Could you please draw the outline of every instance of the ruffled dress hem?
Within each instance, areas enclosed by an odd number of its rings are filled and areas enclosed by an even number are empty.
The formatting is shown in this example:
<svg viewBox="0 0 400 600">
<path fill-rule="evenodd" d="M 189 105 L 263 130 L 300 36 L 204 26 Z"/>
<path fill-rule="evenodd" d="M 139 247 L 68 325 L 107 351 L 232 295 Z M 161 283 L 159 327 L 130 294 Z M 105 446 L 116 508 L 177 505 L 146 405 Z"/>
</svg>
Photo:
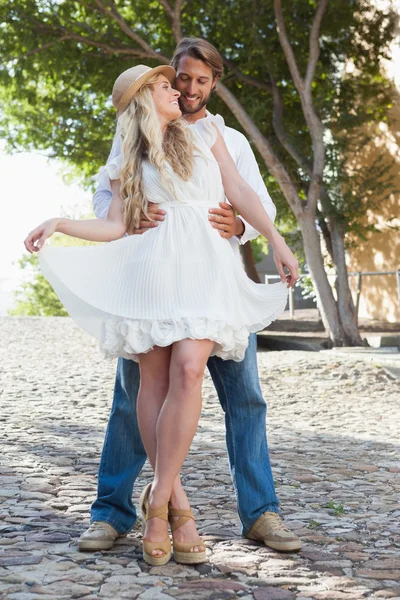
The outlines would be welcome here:
<svg viewBox="0 0 400 600">
<path fill-rule="evenodd" d="M 279 307 L 264 320 L 237 328 L 223 321 L 204 318 L 184 317 L 179 319 L 157 320 L 140 320 L 125 318 L 111 317 L 103 322 L 100 346 L 100 350 L 105 358 L 114 358 L 118 356 L 128 359 L 137 360 L 137 355 L 149 352 L 156 347 L 166 347 L 184 339 L 201 340 L 208 339 L 216 343 L 210 356 L 216 356 L 222 359 L 239 362 L 243 360 L 248 344 L 248 337 L 250 333 L 257 332 L 267 327 L 283 312 L 286 302 L 286 297 L 284 297 Z"/>
</svg>

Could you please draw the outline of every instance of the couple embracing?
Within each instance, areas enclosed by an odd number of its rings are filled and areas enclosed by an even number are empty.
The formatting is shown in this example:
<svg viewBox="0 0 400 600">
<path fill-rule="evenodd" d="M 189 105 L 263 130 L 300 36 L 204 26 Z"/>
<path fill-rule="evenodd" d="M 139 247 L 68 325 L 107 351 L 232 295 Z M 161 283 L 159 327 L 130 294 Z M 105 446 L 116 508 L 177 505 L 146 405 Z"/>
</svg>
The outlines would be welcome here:
<svg viewBox="0 0 400 600">
<path fill-rule="evenodd" d="M 301 550 L 301 542 L 280 520 L 266 440 L 266 408 L 258 381 L 255 332 L 264 328 L 284 310 L 288 286 L 293 286 L 298 276 L 298 263 L 273 224 L 276 211 L 262 180 L 251 148 L 242 134 L 225 126 L 222 117 L 211 115 L 206 108 L 209 97 L 224 69 L 220 55 L 211 44 L 199 38 L 185 38 L 178 44 L 171 65 L 152 68 L 140 65 L 125 70 L 114 83 L 112 100 L 117 112 L 117 130 L 109 159 L 97 176 L 98 186 L 93 201 L 97 219 L 84 221 L 55 218 L 44 222 L 30 233 L 24 242 L 29 252 L 38 251 L 41 268 L 72 317 L 99 341 L 104 355 L 118 358 L 113 404 L 100 463 L 97 498 L 91 507 L 91 525 L 79 540 L 79 550 L 109 550 L 117 539 L 132 530 L 138 516 L 132 501 L 133 485 L 148 457 L 154 471 L 154 480 L 141 493 L 140 506 L 144 523 L 143 557 L 151 565 L 164 565 L 174 553 L 175 561 L 192 565 L 206 561 L 206 548 L 197 531 L 191 507 L 180 480 L 180 471 L 196 430 L 201 409 L 201 387 L 205 366 L 209 370 L 225 415 L 227 448 L 243 535 L 284 553 Z M 281 282 L 267 287 L 248 280 L 240 260 L 238 245 L 259 236 L 259 232 L 270 241 Z M 56 231 L 89 240 L 108 243 L 94 246 L 62 248 L 42 245 Z M 172 530 L 172 548 L 167 526 Z"/>
</svg>

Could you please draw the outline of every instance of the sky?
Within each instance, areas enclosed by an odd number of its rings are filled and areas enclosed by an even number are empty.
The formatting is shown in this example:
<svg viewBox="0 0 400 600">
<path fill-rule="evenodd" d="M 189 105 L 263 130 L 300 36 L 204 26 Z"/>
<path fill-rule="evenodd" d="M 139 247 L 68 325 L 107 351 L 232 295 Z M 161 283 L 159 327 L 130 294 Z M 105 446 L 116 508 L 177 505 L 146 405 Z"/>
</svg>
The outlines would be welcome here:
<svg viewBox="0 0 400 600">
<path fill-rule="evenodd" d="M 26 251 L 23 242 L 29 231 L 41 223 L 45 219 L 67 213 L 75 215 L 89 213 L 91 208 L 91 193 L 82 189 L 76 184 L 68 185 L 63 181 L 60 164 L 55 161 L 50 161 L 44 156 L 39 153 L 21 153 L 10 156 L 4 152 L 4 148 L 0 146 L 0 170 L 3 190 L 2 197 L 2 230 L 0 238 L 0 316 L 6 315 L 8 309 L 12 307 L 13 301 L 12 291 L 17 287 L 21 280 L 23 274 L 16 263 Z"/>
</svg>

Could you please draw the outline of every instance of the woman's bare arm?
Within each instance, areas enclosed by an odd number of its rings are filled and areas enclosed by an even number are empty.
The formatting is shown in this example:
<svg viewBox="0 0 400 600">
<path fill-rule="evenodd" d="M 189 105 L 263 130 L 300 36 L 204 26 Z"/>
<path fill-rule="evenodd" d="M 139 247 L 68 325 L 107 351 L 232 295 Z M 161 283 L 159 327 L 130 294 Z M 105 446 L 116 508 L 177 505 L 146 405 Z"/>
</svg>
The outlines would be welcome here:
<svg viewBox="0 0 400 600">
<path fill-rule="evenodd" d="M 243 218 L 261 233 L 270 243 L 274 251 L 274 258 L 281 280 L 287 282 L 289 286 L 293 286 L 298 277 L 298 262 L 273 224 L 266 212 L 258 196 L 240 175 L 219 130 L 214 126 L 217 131 L 217 139 L 211 150 L 219 165 L 222 177 L 225 193 L 229 201 Z M 289 276 L 285 275 L 284 266 L 289 270 Z"/>
<path fill-rule="evenodd" d="M 35 252 L 40 250 L 44 243 L 53 233 L 58 232 L 71 236 L 91 241 L 102 242 L 112 241 L 123 237 L 126 232 L 126 228 L 123 218 L 123 206 L 119 191 L 120 189 L 120 180 L 111 180 L 112 199 L 109 211 L 106 219 L 75 220 L 63 218 L 55 218 L 47 220 L 29 233 L 24 243 L 26 248 L 30 253 Z"/>
</svg>

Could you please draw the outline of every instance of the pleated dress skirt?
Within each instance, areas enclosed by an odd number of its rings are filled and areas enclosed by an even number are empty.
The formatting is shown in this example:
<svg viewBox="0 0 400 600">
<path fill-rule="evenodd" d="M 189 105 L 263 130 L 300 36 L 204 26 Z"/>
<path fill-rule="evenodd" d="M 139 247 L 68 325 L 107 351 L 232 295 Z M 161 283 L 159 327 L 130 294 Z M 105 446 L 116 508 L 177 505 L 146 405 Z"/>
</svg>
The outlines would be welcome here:
<svg viewBox="0 0 400 600">
<path fill-rule="evenodd" d="M 287 287 L 283 282 L 267 285 L 254 283 L 246 275 L 240 257 L 233 249 L 230 243 L 211 227 L 208 217 L 209 203 L 194 203 L 170 202 L 159 205 L 166 211 L 165 221 L 141 235 L 126 236 L 120 240 L 93 246 L 61 247 L 45 245 L 39 253 L 40 267 L 72 318 L 84 329 L 99 340 L 101 352 L 107 357 L 121 357 L 137 360 L 137 354 L 150 352 L 155 346 L 165 347 L 184 339 L 208 339 L 215 342 L 212 354 L 227 360 L 242 361 L 247 347 L 249 334 L 265 328 L 283 312 L 287 299 Z"/>
</svg>

